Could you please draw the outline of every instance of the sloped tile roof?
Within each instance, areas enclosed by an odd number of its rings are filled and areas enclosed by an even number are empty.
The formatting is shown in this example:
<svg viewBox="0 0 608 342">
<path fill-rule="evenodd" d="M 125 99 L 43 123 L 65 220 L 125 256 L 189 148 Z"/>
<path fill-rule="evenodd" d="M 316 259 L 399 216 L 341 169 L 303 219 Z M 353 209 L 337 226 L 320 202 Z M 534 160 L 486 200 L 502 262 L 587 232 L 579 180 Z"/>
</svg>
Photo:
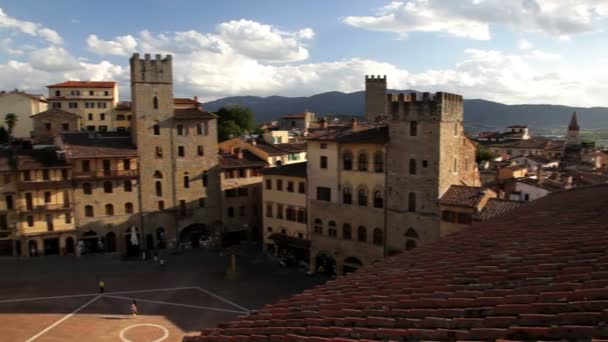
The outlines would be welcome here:
<svg viewBox="0 0 608 342">
<path fill-rule="evenodd" d="M 51 108 L 51 109 L 34 114 L 30 116 L 31 118 L 41 116 L 67 116 L 80 118 L 80 116 L 76 114 L 59 109 L 55 108 Z"/>
<path fill-rule="evenodd" d="M 608 338 L 608 231 L 608 185 L 599 185 L 555 193 L 521 206 L 513 211 L 444 238 L 362 268 L 356 272 L 267 306 L 258 311 L 216 328 L 203 329 L 201 336 L 187 337 L 184 341 L 319 341 L 391 340 L 395 341 L 444 340 L 586 340 Z"/>
<path fill-rule="evenodd" d="M 222 169 L 232 169 L 253 167 L 256 168 L 262 168 L 267 166 L 269 164 L 267 162 L 261 159 L 254 154 L 244 149 L 242 153 L 242 158 L 238 158 L 238 157 L 232 154 L 223 152 L 218 154 L 218 158 L 219 164 Z"/>
<path fill-rule="evenodd" d="M 65 132 L 60 135 L 66 154 L 66 158 L 84 158 L 107 157 L 128 157 L 137 155 L 137 150 L 135 146 L 132 142 L 130 136 L 124 136 L 108 133 L 104 134 L 100 133 L 78 132 Z"/>
<path fill-rule="evenodd" d="M 59 83 L 47 86 L 47 88 L 66 88 L 77 87 L 98 88 L 113 88 L 117 83 L 113 81 L 67 81 L 65 82 Z"/>
<path fill-rule="evenodd" d="M 294 177 L 307 178 L 307 162 L 300 162 L 298 163 L 287 164 L 279 166 L 267 168 L 259 172 L 265 175 L 277 175 Z"/>
<path fill-rule="evenodd" d="M 368 143 L 383 144 L 389 142 L 388 129 L 388 125 L 369 125 L 359 124 L 359 127 L 353 130 L 351 125 L 334 128 L 331 128 L 314 131 L 308 139 L 309 140 L 330 141 L 334 141 L 342 143 Z"/>
<path fill-rule="evenodd" d="M 484 195 L 486 190 L 481 187 L 468 186 L 456 185 L 451 185 L 445 193 L 441 197 L 439 201 L 440 204 L 476 208 Z"/>
<path fill-rule="evenodd" d="M 184 109 L 174 109 L 174 118 L 177 119 L 214 119 L 218 117 L 214 114 L 194 108 L 186 108 Z"/>
<path fill-rule="evenodd" d="M 480 221 L 484 221 L 499 215 L 501 215 L 518 207 L 522 204 L 522 202 L 512 201 L 494 198 L 490 198 L 486 204 L 480 212 L 474 216 L 474 219 Z"/>
</svg>

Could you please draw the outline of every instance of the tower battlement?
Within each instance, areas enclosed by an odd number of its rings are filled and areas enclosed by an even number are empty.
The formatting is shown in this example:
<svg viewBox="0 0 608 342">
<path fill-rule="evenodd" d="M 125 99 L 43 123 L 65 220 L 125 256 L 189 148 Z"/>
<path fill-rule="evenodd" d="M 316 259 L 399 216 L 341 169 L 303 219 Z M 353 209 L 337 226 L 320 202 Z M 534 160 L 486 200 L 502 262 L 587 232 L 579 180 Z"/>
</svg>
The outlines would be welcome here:
<svg viewBox="0 0 608 342">
<path fill-rule="evenodd" d="M 146 82 L 147 83 L 172 83 L 172 55 L 166 55 L 163 59 L 161 54 L 156 54 L 154 59 L 152 59 L 150 54 L 145 54 L 143 60 L 138 53 L 134 53 L 130 60 L 131 78 L 132 83 Z"/>
<path fill-rule="evenodd" d="M 368 82 L 386 82 L 386 75 L 366 75 L 365 77 L 365 81 Z"/>
<path fill-rule="evenodd" d="M 403 94 L 386 94 L 387 113 L 389 114 L 392 120 L 457 120 L 462 120 L 463 116 L 463 100 L 461 95 L 454 94 L 443 92 L 438 92 L 434 94 L 427 92 L 420 94 L 415 93 Z"/>
</svg>

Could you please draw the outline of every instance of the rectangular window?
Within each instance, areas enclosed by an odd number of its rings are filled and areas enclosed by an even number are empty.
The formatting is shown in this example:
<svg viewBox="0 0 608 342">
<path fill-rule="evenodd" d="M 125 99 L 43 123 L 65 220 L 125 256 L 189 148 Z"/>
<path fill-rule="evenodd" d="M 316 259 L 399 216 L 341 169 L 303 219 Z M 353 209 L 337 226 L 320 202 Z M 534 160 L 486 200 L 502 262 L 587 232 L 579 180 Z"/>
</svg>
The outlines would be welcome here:
<svg viewBox="0 0 608 342">
<path fill-rule="evenodd" d="M 276 187 L 277 191 L 283 191 L 283 183 L 281 179 L 277 179 L 276 182 Z"/>
<path fill-rule="evenodd" d="M 109 96 L 109 91 L 104 91 L 104 95 L 107 96 Z"/>
<path fill-rule="evenodd" d="M 69 131 L 69 124 L 67 123 L 62 123 L 61 126 L 62 131 Z"/>
<path fill-rule="evenodd" d="M 239 188 L 238 191 L 238 196 L 241 197 L 247 197 L 248 195 L 248 188 Z"/>
<path fill-rule="evenodd" d="M 50 170 L 46 169 L 43 169 L 42 172 L 43 178 L 42 176 L 43 180 L 50 180 Z"/>
<path fill-rule="evenodd" d="M 31 181 L 31 174 L 29 170 L 27 170 L 23 172 L 24 181 Z"/>
<path fill-rule="evenodd" d="M 68 105 L 68 107 L 74 109 L 78 108 L 78 103 L 76 102 L 69 102 Z"/>
<path fill-rule="evenodd" d="M 305 209 L 298 209 L 297 212 L 297 222 L 302 223 L 306 223 L 306 213 Z"/>
<path fill-rule="evenodd" d="M 423 160 L 422 162 L 422 166 L 423 168 L 427 168 L 428 166 L 428 162 L 427 160 Z"/>
<path fill-rule="evenodd" d="M 271 204 L 266 204 L 266 217 L 271 218 L 273 217 L 273 205 Z"/>
<path fill-rule="evenodd" d="M 418 128 L 418 126 L 417 121 L 411 121 L 410 124 L 410 136 L 417 136 Z"/>
<path fill-rule="evenodd" d="M 303 182 L 299 182 L 298 187 L 298 192 L 302 194 L 304 194 L 306 192 L 305 187 L 305 183 Z"/>
<path fill-rule="evenodd" d="M 66 213 L 65 216 L 65 223 L 67 224 L 71 224 L 72 220 L 72 216 L 71 213 Z"/>
<path fill-rule="evenodd" d="M 185 155 L 185 150 L 184 146 L 178 146 L 178 156 L 180 157 L 184 157 Z"/>
<path fill-rule="evenodd" d="M 177 127 L 177 135 L 181 135 L 180 136 L 184 135 L 184 126 L 182 124 L 178 124 Z"/>
<path fill-rule="evenodd" d="M 50 123 L 45 123 L 44 125 L 46 130 L 49 131 L 51 130 L 52 126 L 52 124 Z"/>
<path fill-rule="evenodd" d="M 62 169 L 61 172 L 61 176 L 62 180 L 66 180 L 68 179 L 69 173 L 67 169 Z"/>
<path fill-rule="evenodd" d="M 326 187 L 317 187 L 317 200 L 324 201 L 331 201 L 331 189 Z"/>
<path fill-rule="evenodd" d="M 61 96 L 61 92 L 58 90 L 55 91 L 55 96 Z"/>
<path fill-rule="evenodd" d="M 320 159 L 320 168 L 323 169 L 327 169 L 328 165 L 328 163 L 327 156 L 321 156 Z"/>
<path fill-rule="evenodd" d="M 88 113 L 87 117 L 88 119 L 88 120 L 92 121 L 93 119 L 93 113 Z"/>
<path fill-rule="evenodd" d="M 100 113 L 100 121 L 105 121 L 105 113 Z"/>
<path fill-rule="evenodd" d="M 90 170 L 90 161 L 88 160 L 82 160 L 81 165 L 82 171 L 85 172 L 89 172 Z"/>
<path fill-rule="evenodd" d="M 198 123 L 196 126 L 196 129 L 197 135 L 202 135 L 203 133 L 203 129 L 202 124 Z"/>
<path fill-rule="evenodd" d="M 244 169 L 239 169 L 238 172 L 238 177 L 241 178 L 245 178 L 247 177 L 246 175 L 246 171 L 248 170 Z"/>
<path fill-rule="evenodd" d="M 159 202 L 158 200 L 158 210 L 164 210 L 164 201 L 160 200 Z"/>
<path fill-rule="evenodd" d="M 287 191 L 290 192 L 294 192 L 294 182 L 292 181 L 288 181 L 287 186 Z"/>
<path fill-rule="evenodd" d="M 276 217 L 278 219 L 283 219 L 283 204 L 277 204 L 277 208 Z"/>
<path fill-rule="evenodd" d="M 62 106 L 60 102 L 55 102 L 57 103 L 53 103 L 52 106 L 54 108 L 61 108 Z"/>
<path fill-rule="evenodd" d="M 104 125 L 100 125 L 98 128 L 100 132 L 106 132 L 108 131 L 108 127 Z"/>
<path fill-rule="evenodd" d="M 34 216 L 29 215 L 28 217 L 27 215 L 27 223 L 28 227 L 33 227 L 34 225 Z"/>
<path fill-rule="evenodd" d="M 266 190 L 272 190 L 272 181 L 271 179 L 267 179 L 265 180 L 266 186 Z"/>
<path fill-rule="evenodd" d="M 48 204 L 49 203 L 51 203 L 51 192 L 44 192 L 44 202 Z"/>
<path fill-rule="evenodd" d="M 92 96 L 94 96 L 94 91 L 89 91 L 89 95 Z"/>
<path fill-rule="evenodd" d="M 155 150 L 155 154 L 157 158 L 162 158 L 163 154 L 162 147 L 160 146 L 156 146 Z"/>
<path fill-rule="evenodd" d="M 327 144 L 325 143 L 321 143 L 320 146 L 321 149 L 327 149 Z"/>
<path fill-rule="evenodd" d="M 13 196 L 11 195 L 6 195 L 5 198 L 6 204 L 6 208 L 7 210 L 11 210 L 14 209 L 14 205 Z"/>
<path fill-rule="evenodd" d="M 124 159 L 123 162 L 123 169 L 126 170 L 130 170 L 131 168 L 131 163 L 130 159 Z"/>
<path fill-rule="evenodd" d="M 199 156 L 203 156 L 204 154 L 204 149 L 202 145 L 198 145 L 197 148 L 197 153 Z"/>
<path fill-rule="evenodd" d="M 412 175 L 416 175 L 417 172 L 416 168 L 417 164 L 415 159 L 410 159 L 409 162 L 409 174 Z"/>
</svg>

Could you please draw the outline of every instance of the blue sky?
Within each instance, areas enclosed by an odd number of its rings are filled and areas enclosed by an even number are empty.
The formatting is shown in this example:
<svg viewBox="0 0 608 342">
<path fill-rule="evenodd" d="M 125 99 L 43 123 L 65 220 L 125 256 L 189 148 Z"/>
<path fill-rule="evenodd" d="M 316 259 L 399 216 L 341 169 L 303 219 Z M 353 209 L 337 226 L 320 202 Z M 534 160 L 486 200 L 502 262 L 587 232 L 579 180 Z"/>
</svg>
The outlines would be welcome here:
<svg viewBox="0 0 608 342">
<path fill-rule="evenodd" d="M 327 1 L 203 1 L 169 0 L 87 2 L 72 0 L 45 1 L 23 0 L 0 1 L 0 89 L 18 88 L 42 92 L 45 85 L 69 79 L 114 79 L 120 82 L 122 98 L 128 98 L 128 58 L 133 52 L 174 54 L 175 96 L 198 96 L 205 100 L 234 95 L 268 95 L 302 96 L 333 90 L 349 92 L 363 89 L 364 74 L 387 74 L 390 88 L 457 92 L 468 98 L 482 98 L 507 103 L 550 103 L 589 106 L 608 106 L 607 36 L 608 0 L 481 0 Z"/>
</svg>

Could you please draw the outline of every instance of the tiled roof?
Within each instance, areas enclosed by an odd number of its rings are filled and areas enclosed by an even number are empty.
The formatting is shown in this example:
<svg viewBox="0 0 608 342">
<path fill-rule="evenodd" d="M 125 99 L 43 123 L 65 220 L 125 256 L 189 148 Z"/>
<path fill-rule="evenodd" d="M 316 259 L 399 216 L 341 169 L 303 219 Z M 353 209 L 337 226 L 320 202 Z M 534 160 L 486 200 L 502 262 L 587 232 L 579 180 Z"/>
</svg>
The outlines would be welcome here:
<svg viewBox="0 0 608 342">
<path fill-rule="evenodd" d="M 494 198 L 490 198 L 486 204 L 480 212 L 474 216 L 474 219 L 480 221 L 484 221 L 496 216 L 501 215 L 518 207 L 523 203 L 521 202 L 505 200 Z"/>
<path fill-rule="evenodd" d="M 286 152 L 291 153 L 304 152 L 308 149 L 306 143 L 283 143 L 281 144 L 275 144 L 276 147 Z"/>
<path fill-rule="evenodd" d="M 559 140 L 553 140 L 538 138 L 534 138 L 532 139 L 518 140 L 506 142 L 494 143 L 489 145 L 490 147 L 513 148 L 536 149 L 563 149 L 565 141 Z"/>
<path fill-rule="evenodd" d="M 98 88 L 113 88 L 116 84 L 116 82 L 110 81 L 67 81 L 65 82 L 59 83 L 47 86 L 47 88 L 66 88 L 77 87 Z"/>
<path fill-rule="evenodd" d="M 84 158 L 107 157 L 125 157 L 137 155 L 137 150 L 130 137 L 122 135 L 82 132 L 65 132 L 60 135 L 63 145 L 65 149 L 67 158 Z"/>
<path fill-rule="evenodd" d="M 214 114 L 194 108 L 186 108 L 184 109 L 174 109 L 174 118 L 177 119 L 214 119 L 218 117 Z"/>
<path fill-rule="evenodd" d="M 389 142 L 388 129 L 388 125 L 365 125 L 360 123 L 357 129 L 352 130 L 352 126 L 341 126 L 343 127 L 325 129 L 314 131 L 308 139 L 309 140 L 330 141 L 334 141 L 342 143 L 366 143 L 383 144 Z"/>
<path fill-rule="evenodd" d="M 55 108 L 51 108 L 51 109 L 34 114 L 30 116 L 31 118 L 39 116 L 54 116 L 58 115 L 65 116 L 70 116 L 79 118 L 80 116 L 76 114 L 59 109 Z"/>
<path fill-rule="evenodd" d="M 549 195 L 521 206 L 507 214 L 473 226 L 439 240 L 362 268 L 358 271 L 263 308 L 256 312 L 216 328 L 203 329 L 201 336 L 187 337 L 184 341 L 373 341 L 467 340 L 483 341 L 504 339 L 513 340 L 585 340 L 608 338 L 608 248 L 608 216 L 605 209 L 608 205 L 608 185 L 574 189 Z"/>
<path fill-rule="evenodd" d="M 270 156 L 278 156 L 286 154 L 285 150 L 280 149 L 275 145 L 262 142 L 258 143 L 255 144 L 257 145 L 252 145 L 252 148 L 257 148 L 268 154 Z"/>
<path fill-rule="evenodd" d="M 300 162 L 298 163 L 287 164 L 279 166 L 267 168 L 260 171 L 263 175 L 275 175 L 295 177 L 306 178 L 307 176 L 307 162 Z"/>
<path fill-rule="evenodd" d="M 466 186 L 458 185 L 451 185 L 445 193 L 441 197 L 439 201 L 440 204 L 474 208 L 478 206 L 479 203 L 485 194 L 485 189 L 481 187 Z"/>
<path fill-rule="evenodd" d="M 21 170 L 49 168 L 62 168 L 69 167 L 65 160 L 59 159 L 57 155 L 56 149 L 51 149 L 29 150 L 22 150 L 17 153 L 17 168 Z"/>
<path fill-rule="evenodd" d="M 538 179 L 528 178 L 520 178 L 515 181 L 537 187 L 551 192 L 563 190 L 566 188 L 564 184 L 558 181 L 547 178 L 544 178 L 542 182 L 539 182 Z"/>
<path fill-rule="evenodd" d="M 219 153 L 218 158 L 219 164 L 222 169 L 232 169 L 241 168 L 256 167 L 260 168 L 265 167 L 269 164 L 268 163 L 247 150 L 242 151 L 243 157 L 239 159 L 238 157 L 232 154 L 228 153 Z"/>
<path fill-rule="evenodd" d="M 11 91 L 0 91 L 0 96 L 13 95 L 17 95 L 24 96 L 29 98 L 40 102 L 47 103 L 48 101 L 40 94 L 33 94 L 27 93 L 24 91 L 15 90 Z"/>
<path fill-rule="evenodd" d="M 196 100 L 188 98 L 173 98 L 174 104 L 190 104 L 195 105 L 200 103 Z"/>
</svg>

